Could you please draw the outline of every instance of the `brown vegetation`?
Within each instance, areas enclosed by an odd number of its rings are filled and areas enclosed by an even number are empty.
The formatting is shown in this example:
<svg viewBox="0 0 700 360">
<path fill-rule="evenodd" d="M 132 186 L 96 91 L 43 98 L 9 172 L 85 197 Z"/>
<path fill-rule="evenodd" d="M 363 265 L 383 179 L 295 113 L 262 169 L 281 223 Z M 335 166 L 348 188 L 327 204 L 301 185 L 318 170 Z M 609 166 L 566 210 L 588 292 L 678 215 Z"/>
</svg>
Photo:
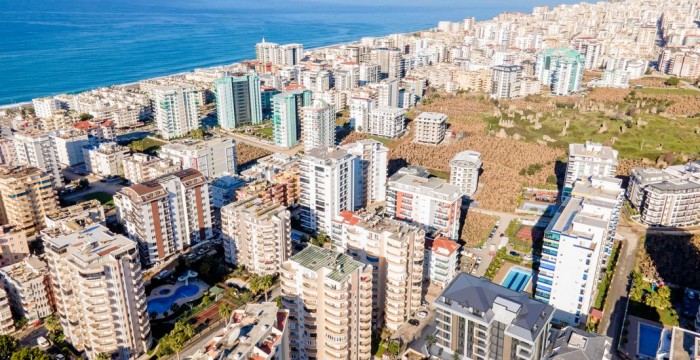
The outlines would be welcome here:
<svg viewBox="0 0 700 360">
<path fill-rule="evenodd" d="M 636 159 L 619 159 L 617 171 L 617 176 L 630 176 L 632 169 L 640 167 L 648 167 L 649 165 L 644 163 L 642 160 Z"/>
<path fill-rule="evenodd" d="M 645 87 L 651 87 L 658 88 L 669 87 L 665 83 L 666 79 L 659 77 L 642 77 L 642 78 L 630 80 L 630 85 L 634 87 L 639 85 Z"/>
<path fill-rule="evenodd" d="M 630 89 L 606 88 L 594 88 L 585 99 L 585 102 L 592 102 L 615 103 L 621 103 L 625 101 L 625 97 L 630 93 Z"/>
<path fill-rule="evenodd" d="M 495 216 L 485 214 L 474 211 L 469 211 L 464 225 L 460 237 L 464 242 L 466 246 L 472 247 L 480 245 L 486 239 L 493 228 L 498 218 Z"/>
<path fill-rule="evenodd" d="M 700 272 L 696 271 L 689 271 L 689 269 L 700 269 L 700 236 L 688 234 L 675 236 L 665 235 L 648 235 L 644 242 L 644 246 L 640 248 L 638 259 L 638 267 L 644 277 L 678 285 L 680 286 L 697 288 L 700 287 Z"/>
<path fill-rule="evenodd" d="M 237 158 L 238 166 L 244 165 L 248 163 L 256 160 L 263 157 L 272 154 L 269 151 L 240 142 L 238 142 L 236 146 L 237 154 Z"/>
</svg>

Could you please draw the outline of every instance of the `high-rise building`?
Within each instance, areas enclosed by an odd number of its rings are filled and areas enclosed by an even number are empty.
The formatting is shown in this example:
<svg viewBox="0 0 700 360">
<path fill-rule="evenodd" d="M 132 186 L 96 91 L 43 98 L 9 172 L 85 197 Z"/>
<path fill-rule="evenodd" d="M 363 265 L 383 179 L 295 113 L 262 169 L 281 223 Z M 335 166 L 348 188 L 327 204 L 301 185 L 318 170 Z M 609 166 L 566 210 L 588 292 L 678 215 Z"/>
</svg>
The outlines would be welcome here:
<svg viewBox="0 0 700 360">
<path fill-rule="evenodd" d="M 425 231 L 419 227 L 395 220 L 372 214 L 343 211 L 334 221 L 331 236 L 336 250 L 348 254 L 358 261 L 372 268 L 372 278 L 378 280 L 372 283 L 373 323 L 375 329 L 387 328 L 392 331 L 397 330 L 421 306 L 423 275 Z"/>
<path fill-rule="evenodd" d="M 523 67 L 518 65 L 499 65 L 492 68 L 493 73 L 492 77 L 490 93 L 490 97 L 494 99 L 509 99 L 517 97 L 521 95 L 521 82 L 523 71 Z"/>
<path fill-rule="evenodd" d="M 371 55 L 372 63 L 379 65 L 380 71 L 380 79 L 402 79 L 404 70 L 402 55 L 400 50 L 387 48 L 379 48 L 372 50 Z"/>
<path fill-rule="evenodd" d="M 361 63 L 359 67 L 359 85 L 362 86 L 379 82 L 380 76 L 380 72 L 381 68 L 380 65 L 376 64 L 365 63 Z"/>
<path fill-rule="evenodd" d="M 602 58 L 601 56 L 603 45 L 601 42 L 594 38 L 588 37 L 584 37 L 575 40 L 576 50 L 580 53 L 583 58 L 584 70 L 598 70 L 602 65 Z"/>
<path fill-rule="evenodd" d="M 322 100 L 314 100 L 311 105 L 302 108 L 303 120 L 302 124 L 303 130 L 303 138 L 306 151 L 316 148 L 325 147 L 330 147 L 335 145 L 335 133 L 336 121 L 334 108 Z"/>
<path fill-rule="evenodd" d="M 229 138 L 214 138 L 207 140 L 201 140 L 185 139 L 172 141 L 162 146 L 159 151 L 159 156 L 163 159 L 169 159 L 180 164 L 183 169 L 196 169 L 208 178 L 215 178 L 227 175 L 235 175 L 237 172 L 237 162 L 236 141 Z"/>
<path fill-rule="evenodd" d="M 414 140 L 419 143 L 424 144 L 436 145 L 440 143 L 444 140 L 446 131 L 446 123 L 447 115 L 434 112 L 423 112 L 412 121 L 415 125 L 415 131 Z"/>
<path fill-rule="evenodd" d="M 299 182 L 300 186 L 300 204 L 301 208 L 300 217 L 302 227 L 312 232 L 319 232 L 330 233 L 332 220 L 339 215 L 341 210 L 349 210 L 354 211 L 362 201 L 361 196 L 361 170 L 359 158 L 340 148 L 317 148 L 309 151 L 303 156 L 300 162 Z"/>
<path fill-rule="evenodd" d="M 134 184 L 150 181 L 154 180 L 158 178 L 181 170 L 181 161 L 174 161 L 170 158 L 162 159 L 142 153 L 135 153 L 124 157 L 122 161 L 122 167 L 125 178 Z"/>
<path fill-rule="evenodd" d="M 66 167 L 76 165 L 84 162 L 82 147 L 90 144 L 88 133 L 75 129 L 59 131 L 50 135 L 56 150 L 56 156 L 58 163 Z"/>
<path fill-rule="evenodd" d="M 51 281 L 58 314 L 66 340 L 80 351 L 86 351 L 88 358 L 97 358 L 97 354 L 104 353 L 116 356 L 121 359 L 136 358 L 144 354 L 149 349 L 151 341 L 151 333 L 142 273 L 137 244 L 123 236 L 114 234 L 101 224 L 54 237 L 45 237 L 45 248 L 51 276 Z"/>
<path fill-rule="evenodd" d="M 11 307 L 9 302 L 9 298 L 5 290 L 0 287 L 0 335 L 8 335 L 15 331 L 14 321 L 12 316 Z"/>
<path fill-rule="evenodd" d="M 601 270 L 605 265 L 605 260 L 610 253 L 624 193 L 619 179 L 592 177 L 590 181 L 583 179 L 576 182 L 571 195 L 565 199 L 546 229 L 541 261 L 536 283 L 535 298 L 551 305 L 556 309 L 554 317 L 558 322 L 575 326 L 585 323 L 596 294 Z"/>
<path fill-rule="evenodd" d="M 532 299 L 529 294 L 512 290 L 493 283 L 484 278 L 478 278 L 460 272 L 435 300 L 437 325 L 436 344 L 447 355 L 456 354 L 463 359 L 510 359 L 533 360 L 542 359 L 545 353 L 550 326 L 554 310 L 551 306 Z"/>
<path fill-rule="evenodd" d="M 378 91 L 377 98 L 377 107 L 399 107 L 399 81 L 395 78 L 390 78 L 383 81 L 376 85 L 377 91 Z"/>
<path fill-rule="evenodd" d="M 429 279 L 431 283 L 443 288 L 454 278 L 458 271 L 458 263 L 457 259 L 459 254 L 460 244 L 445 237 L 438 237 L 432 240 L 426 240 L 425 247 L 425 261 L 424 268 L 425 278 Z"/>
<path fill-rule="evenodd" d="M 367 360 L 371 359 L 372 286 L 372 267 L 358 262 L 351 257 L 332 250 L 310 245 L 295 255 L 282 265 L 281 280 L 282 307 L 289 310 L 290 343 L 291 357 L 295 359 L 350 359 Z"/>
<path fill-rule="evenodd" d="M 29 323 L 33 323 L 54 313 L 53 304 L 53 299 L 47 265 L 43 260 L 33 256 L 26 258 L 22 261 L 0 269 L 0 277 L 3 282 L 10 301 L 11 306 L 18 317 L 26 319 Z"/>
<path fill-rule="evenodd" d="M 569 144 L 569 153 L 564 188 L 564 194 L 567 195 L 576 180 L 593 176 L 602 177 L 615 177 L 618 164 L 617 155 L 618 157 L 618 151 L 606 146 L 588 141 L 584 144 Z"/>
<path fill-rule="evenodd" d="M 360 197 L 361 201 L 356 207 L 364 207 L 370 204 L 386 200 L 386 189 L 388 166 L 388 157 L 389 149 L 381 143 L 375 140 L 369 139 L 365 139 L 352 143 L 348 143 L 340 147 L 359 158 L 361 191 Z"/>
<path fill-rule="evenodd" d="M 453 240 L 458 239 L 459 225 L 461 211 L 462 193 L 458 187 L 447 183 L 443 180 L 438 178 L 431 178 L 404 173 L 400 171 L 389 178 L 387 193 L 387 203 L 386 214 L 400 220 L 417 223 L 431 231 L 435 231 Z"/>
<path fill-rule="evenodd" d="M 584 67 L 584 60 L 578 51 L 564 48 L 559 48 L 555 49 L 549 49 L 537 55 L 536 74 L 542 85 L 550 86 L 552 94 L 557 95 L 567 96 L 575 92 L 580 91 L 582 87 Z"/>
<path fill-rule="evenodd" d="M 53 177 L 39 169 L 31 167 L 17 167 L 19 168 L 0 169 L 0 193 L 1 203 L 0 220 L 2 224 L 11 224 L 16 226 L 16 230 L 24 231 L 30 241 L 35 238 L 36 233 L 45 226 L 44 217 L 53 212 L 59 207 L 56 195 L 52 188 Z"/>
<path fill-rule="evenodd" d="M 16 162 L 16 157 L 13 143 L 12 139 L 4 136 L 0 136 L 0 166 L 10 167 L 15 166 Z"/>
<path fill-rule="evenodd" d="M 224 130 L 232 130 L 245 125 L 254 125 L 262 122 L 262 110 L 260 84 L 260 78 L 255 74 L 246 74 L 240 76 L 219 78 L 214 81 L 214 86 L 216 95 L 218 123 Z"/>
<path fill-rule="evenodd" d="M 403 134 L 405 130 L 405 117 L 404 119 L 405 110 L 397 107 L 378 107 L 370 112 L 370 122 L 368 132 L 374 135 L 389 138 L 396 138 Z"/>
<path fill-rule="evenodd" d="M 222 235 L 226 261 L 232 264 L 245 267 L 249 272 L 259 275 L 278 275 L 282 263 L 291 255 L 291 216 L 286 207 L 278 203 L 266 203 L 256 197 L 250 197 L 227 205 L 221 209 Z"/>
<path fill-rule="evenodd" d="M 273 113 L 272 117 L 273 131 L 273 137 L 276 146 L 287 148 L 295 147 L 301 138 L 302 132 L 302 121 L 303 115 L 302 108 L 311 105 L 311 91 L 299 89 L 274 95 L 272 98 L 272 105 Z"/>
<path fill-rule="evenodd" d="M 298 64 L 303 59 L 304 55 L 303 45 L 294 43 L 290 44 L 280 45 L 276 43 L 266 42 L 263 37 L 262 42 L 256 44 L 256 60 L 261 64 L 265 64 L 269 63 L 273 65 L 282 66 L 293 66 Z"/>
<path fill-rule="evenodd" d="M 478 152 L 470 150 L 466 150 L 455 155 L 449 163 L 450 169 L 450 184 L 459 187 L 463 194 L 469 197 L 473 196 L 477 190 L 479 173 L 482 165 L 481 154 Z"/>
<path fill-rule="evenodd" d="M 194 169 L 187 169 L 159 178 L 153 181 L 133 185 L 119 191 L 114 197 L 119 222 L 124 225 L 129 238 L 138 243 L 143 265 L 149 267 L 166 259 L 197 243 L 211 239 L 213 235 L 212 230 L 211 208 L 208 181 L 202 173 Z"/>
<path fill-rule="evenodd" d="M 279 53 L 280 58 L 279 61 L 281 65 L 288 66 L 293 66 L 299 64 L 304 57 L 304 48 L 302 44 L 294 43 L 290 44 L 281 45 Z"/>
<path fill-rule="evenodd" d="M 32 100 L 32 104 L 34 108 L 35 115 L 40 118 L 50 118 L 60 110 L 61 110 L 61 105 L 59 100 L 52 97 L 46 97 L 44 98 L 37 98 Z"/>
<path fill-rule="evenodd" d="M 37 130 L 29 130 L 27 131 L 19 131 L 14 134 L 13 144 L 15 149 L 16 163 L 22 165 L 26 165 L 38 168 L 46 172 L 51 175 L 54 187 L 63 187 L 63 178 L 56 155 L 55 147 L 51 138 L 47 134 Z"/>
<path fill-rule="evenodd" d="M 349 104 L 350 112 L 350 120 L 353 125 L 356 132 L 369 132 L 370 125 L 370 115 L 375 107 L 376 103 L 373 99 L 362 97 L 352 97 Z"/>
<path fill-rule="evenodd" d="M 86 170 L 91 173 L 99 177 L 121 176 L 124 174 L 123 169 L 123 161 L 131 152 L 128 147 L 119 145 L 115 142 L 106 142 L 98 145 L 88 145 L 83 148 L 83 155 Z"/>
<path fill-rule="evenodd" d="M 0 267 L 4 267 L 10 265 L 20 262 L 26 257 L 30 255 L 29 245 L 28 243 L 29 239 L 26 232 L 20 229 L 15 224 L 6 224 L 4 225 L 0 225 Z"/>
<path fill-rule="evenodd" d="M 153 88 L 153 100 L 154 116 L 158 132 L 165 139 L 170 139 L 187 135 L 192 130 L 200 128 L 200 107 L 204 105 L 204 93 L 200 89 L 194 88 L 184 88 L 173 86 L 161 86 Z"/>
</svg>

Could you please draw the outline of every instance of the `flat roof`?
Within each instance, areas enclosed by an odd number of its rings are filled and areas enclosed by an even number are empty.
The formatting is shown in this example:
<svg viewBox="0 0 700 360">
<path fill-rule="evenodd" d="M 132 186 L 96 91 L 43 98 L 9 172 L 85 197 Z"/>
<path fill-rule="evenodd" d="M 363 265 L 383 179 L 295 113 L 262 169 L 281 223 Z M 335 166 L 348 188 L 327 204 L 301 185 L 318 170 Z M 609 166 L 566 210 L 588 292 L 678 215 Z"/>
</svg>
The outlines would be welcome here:
<svg viewBox="0 0 700 360">
<path fill-rule="evenodd" d="M 312 245 L 310 245 L 289 259 L 305 268 L 314 272 L 324 268 L 331 270 L 327 277 L 335 281 L 340 282 L 345 281 L 352 272 L 363 266 L 363 264 L 355 260 L 349 255 L 343 254 L 330 249 L 322 248 Z"/>
</svg>

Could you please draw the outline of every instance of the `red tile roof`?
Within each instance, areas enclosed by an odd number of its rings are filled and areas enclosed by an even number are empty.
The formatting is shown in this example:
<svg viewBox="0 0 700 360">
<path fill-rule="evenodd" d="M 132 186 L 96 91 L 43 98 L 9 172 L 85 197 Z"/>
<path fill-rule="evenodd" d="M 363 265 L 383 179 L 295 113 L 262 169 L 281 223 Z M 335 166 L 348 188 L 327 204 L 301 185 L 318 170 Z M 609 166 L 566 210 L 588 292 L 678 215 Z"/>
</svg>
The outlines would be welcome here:
<svg viewBox="0 0 700 360">
<path fill-rule="evenodd" d="M 432 251 L 437 252 L 441 249 L 446 250 L 448 255 L 452 255 L 456 251 L 459 249 L 460 245 L 457 243 L 444 237 L 438 237 L 433 240 L 432 245 Z"/>
</svg>

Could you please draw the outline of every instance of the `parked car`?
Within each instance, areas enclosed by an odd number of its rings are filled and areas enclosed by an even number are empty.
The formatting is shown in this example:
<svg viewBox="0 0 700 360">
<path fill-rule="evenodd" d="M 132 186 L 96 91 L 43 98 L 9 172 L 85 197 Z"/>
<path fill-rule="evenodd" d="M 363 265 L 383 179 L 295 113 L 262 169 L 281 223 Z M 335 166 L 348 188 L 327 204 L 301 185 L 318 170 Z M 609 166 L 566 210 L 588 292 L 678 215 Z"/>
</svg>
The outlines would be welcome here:
<svg viewBox="0 0 700 360">
<path fill-rule="evenodd" d="M 427 312 L 425 311 L 418 311 L 416 315 L 420 318 L 425 318 L 427 316 Z"/>
<path fill-rule="evenodd" d="M 419 325 L 420 322 L 418 320 L 414 319 L 410 319 L 409 321 L 408 319 L 408 323 L 413 326 L 415 326 Z"/>
<path fill-rule="evenodd" d="M 42 348 L 45 349 L 49 348 L 51 345 L 49 341 L 44 337 L 40 337 L 38 338 L 37 339 L 37 345 Z"/>
<path fill-rule="evenodd" d="M 512 256 L 520 257 L 519 256 L 521 255 L 517 252 L 515 251 L 511 251 L 508 253 Z"/>
</svg>

